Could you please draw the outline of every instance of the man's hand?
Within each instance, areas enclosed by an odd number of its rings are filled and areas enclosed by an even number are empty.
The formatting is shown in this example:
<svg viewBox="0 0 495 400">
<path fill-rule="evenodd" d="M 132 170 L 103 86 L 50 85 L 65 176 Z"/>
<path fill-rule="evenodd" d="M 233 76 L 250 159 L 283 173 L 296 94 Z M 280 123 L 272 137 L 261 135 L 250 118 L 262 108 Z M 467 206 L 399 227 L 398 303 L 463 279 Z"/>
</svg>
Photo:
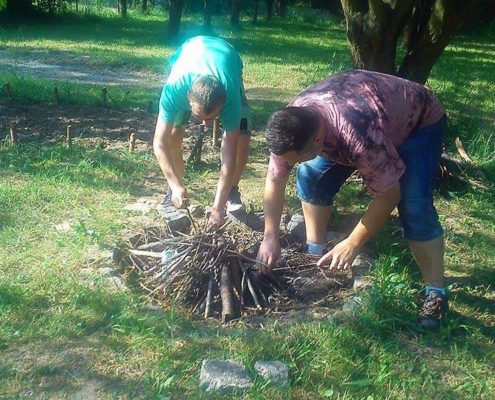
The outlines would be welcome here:
<svg viewBox="0 0 495 400">
<path fill-rule="evenodd" d="M 265 237 L 260 247 L 258 252 L 257 259 L 260 263 L 260 269 L 263 274 L 269 274 L 273 265 L 280 258 L 281 252 L 281 247 L 279 241 L 275 239 Z"/>
<path fill-rule="evenodd" d="M 353 262 L 357 255 L 359 249 L 360 248 L 348 239 L 346 239 L 339 243 L 331 250 L 318 260 L 317 266 L 321 266 L 330 262 L 329 269 L 345 269 L 350 268 Z"/>
<path fill-rule="evenodd" d="M 225 224 L 224 212 L 213 208 L 210 215 L 208 222 L 208 229 L 211 229 L 215 227 L 218 228 Z"/>
<path fill-rule="evenodd" d="M 187 192 L 186 188 L 182 187 L 171 188 L 172 192 L 172 202 L 177 209 L 181 209 L 186 208 L 189 204 L 188 192 Z"/>
</svg>

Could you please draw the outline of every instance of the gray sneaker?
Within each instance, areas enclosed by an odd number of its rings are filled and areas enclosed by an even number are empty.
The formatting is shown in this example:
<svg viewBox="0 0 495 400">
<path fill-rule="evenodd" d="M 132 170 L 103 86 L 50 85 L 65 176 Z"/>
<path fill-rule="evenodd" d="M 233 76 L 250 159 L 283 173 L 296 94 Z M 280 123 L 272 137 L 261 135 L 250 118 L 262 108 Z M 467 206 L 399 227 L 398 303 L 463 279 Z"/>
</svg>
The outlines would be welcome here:
<svg viewBox="0 0 495 400">
<path fill-rule="evenodd" d="M 448 301 L 447 297 L 440 294 L 432 289 L 425 298 L 422 305 L 419 316 L 418 322 L 421 327 L 426 330 L 433 330 L 439 327 L 441 320 L 445 320 L 445 318 L 449 308 Z"/>
<path fill-rule="evenodd" d="M 238 186 L 233 186 L 231 189 L 227 202 L 226 209 L 227 207 L 227 212 L 233 212 L 238 211 L 243 208 L 243 205 L 241 199 L 241 197 Z"/>
<path fill-rule="evenodd" d="M 170 188 L 168 188 L 166 193 L 161 202 L 158 204 L 156 208 L 160 214 L 164 214 L 169 213 L 172 211 L 176 210 L 176 209 L 172 202 L 172 192 Z"/>
</svg>

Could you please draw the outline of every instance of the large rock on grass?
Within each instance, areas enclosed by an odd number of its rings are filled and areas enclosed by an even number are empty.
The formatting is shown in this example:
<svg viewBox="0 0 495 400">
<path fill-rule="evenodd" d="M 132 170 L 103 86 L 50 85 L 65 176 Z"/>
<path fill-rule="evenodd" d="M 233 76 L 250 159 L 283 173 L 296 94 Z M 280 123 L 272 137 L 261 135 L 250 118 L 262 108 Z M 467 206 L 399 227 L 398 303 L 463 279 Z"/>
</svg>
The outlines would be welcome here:
<svg viewBox="0 0 495 400">
<path fill-rule="evenodd" d="M 206 392 L 217 391 L 223 394 L 235 392 L 236 391 L 249 389 L 253 384 L 246 368 L 241 362 L 233 360 L 213 360 L 205 359 L 202 363 L 200 378 L 200 385 Z"/>
</svg>

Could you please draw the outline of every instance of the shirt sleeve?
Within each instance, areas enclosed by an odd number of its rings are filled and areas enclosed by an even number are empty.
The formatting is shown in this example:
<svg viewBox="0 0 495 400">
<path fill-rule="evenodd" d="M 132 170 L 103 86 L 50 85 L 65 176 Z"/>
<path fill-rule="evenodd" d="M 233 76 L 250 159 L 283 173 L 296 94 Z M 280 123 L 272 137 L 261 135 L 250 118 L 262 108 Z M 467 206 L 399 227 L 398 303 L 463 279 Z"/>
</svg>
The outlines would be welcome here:
<svg viewBox="0 0 495 400">
<path fill-rule="evenodd" d="M 226 132 L 230 132 L 238 130 L 240 128 L 241 114 L 241 107 L 240 86 L 237 90 L 231 91 L 227 91 L 227 99 L 225 104 L 220 114 L 220 120 Z"/>
<path fill-rule="evenodd" d="M 174 99 L 174 89 L 172 85 L 166 83 L 163 88 L 160 99 L 159 104 L 159 114 L 162 120 L 167 122 L 174 123 L 178 112 L 178 108 Z"/>
<path fill-rule="evenodd" d="M 350 143 L 350 152 L 354 157 L 357 169 L 363 178 L 363 182 L 372 195 L 376 197 L 388 191 L 397 185 L 406 168 L 396 149 L 390 140 L 384 135 L 382 131 L 369 132 L 363 140 L 357 140 Z"/>
<path fill-rule="evenodd" d="M 268 176 L 272 178 L 282 178 L 287 177 L 290 173 L 293 167 L 287 162 L 275 154 L 271 153 L 268 166 Z"/>
</svg>

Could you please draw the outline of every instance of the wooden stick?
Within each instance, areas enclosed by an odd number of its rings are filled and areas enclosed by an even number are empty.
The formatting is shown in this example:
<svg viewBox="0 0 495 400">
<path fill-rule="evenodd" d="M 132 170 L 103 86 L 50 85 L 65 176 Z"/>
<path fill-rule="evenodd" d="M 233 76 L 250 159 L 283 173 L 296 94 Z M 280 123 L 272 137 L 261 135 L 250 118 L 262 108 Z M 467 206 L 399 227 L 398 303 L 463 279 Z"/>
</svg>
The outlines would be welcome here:
<svg viewBox="0 0 495 400">
<path fill-rule="evenodd" d="M 13 98 L 13 91 L 11 86 L 10 83 L 7 83 L 4 85 L 4 89 L 6 93 L 9 98 Z"/>
<path fill-rule="evenodd" d="M 222 304 L 222 321 L 225 323 L 240 317 L 240 310 L 237 303 L 233 293 L 232 282 L 229 265 L 224 264 L 221 271 L 220 288 L 220 293 Z"/>
<path fill-rule="evenodd" d="M 211 311 L 213 295 L 213 291 L 214 279 L 213 277 L 210 277 L 208 284 L 208 288 L 206 300 L 205 311 L 204 315 L 205 319 L 210 317 L 211 315 Z"/>
<path fill-rule="evenodd" d="M 136 137 L 135 133 L 131 133 L 129 141 L 129 151 L 132 152 L 135 150 L 136 146 Z"/>
<path fill-rule="evenodd" d="M 212 140 L 213 146 L 218 147 L 219 147 L 219 140 L 220 134 L 219 121 L 217 117 L 213 122 L 213 131 Z"/>
<path fill-rule="evenodd" d="M 102 87 L 102 99 L 103 107 L 107 108 L 107 96 L 108 90 L 105 86 L 103 89 Z"/>
<path fill-rule="evenodd" d="M 152 101 L 148 101 L 147 110 L 147 112 L 151 114 L 153 111 L 153 103 Z"/>
<path fill-rule="evenodd" d="M 131 249 L 130 248 L 129 252 L 134 255 L 139 256 L 143 256 L 153 258 L 162 258 L 162 253 L 156 252 L 147 251 Z"/>
<path fill-rule="evenodd" d="M 10 125 L 10 137 L 12 144 L 16 144 L 18 141 L 17 126 L 16 122 L 11 122 Z"/>
<path fill-rule="evenodd" d="M 470 158 L 465 150 L 462 142 L 459 137 L 456 137 L 455 142 L 456 147 L 462 159 L 472 166 L 475 170 L 476 173 L 480 179 L 485 179 L 486 175 L 478 168 L 476 166 L 472 159 Z"/>
<path fill-rule="evenodd" d="M 67 125 L 66 130 L 66 144 L 69 148 L 71 146 L 72 140 L 72 127 L 71 125 Z"/>
<path fill-rule="evenodd" d="M 59 105 L 60 103 L 60 99 L 59 92 L 57 87 L 55 87 L 54 90 L 54 98 L 53 100 L 55 105 Z"/>
</svg>

